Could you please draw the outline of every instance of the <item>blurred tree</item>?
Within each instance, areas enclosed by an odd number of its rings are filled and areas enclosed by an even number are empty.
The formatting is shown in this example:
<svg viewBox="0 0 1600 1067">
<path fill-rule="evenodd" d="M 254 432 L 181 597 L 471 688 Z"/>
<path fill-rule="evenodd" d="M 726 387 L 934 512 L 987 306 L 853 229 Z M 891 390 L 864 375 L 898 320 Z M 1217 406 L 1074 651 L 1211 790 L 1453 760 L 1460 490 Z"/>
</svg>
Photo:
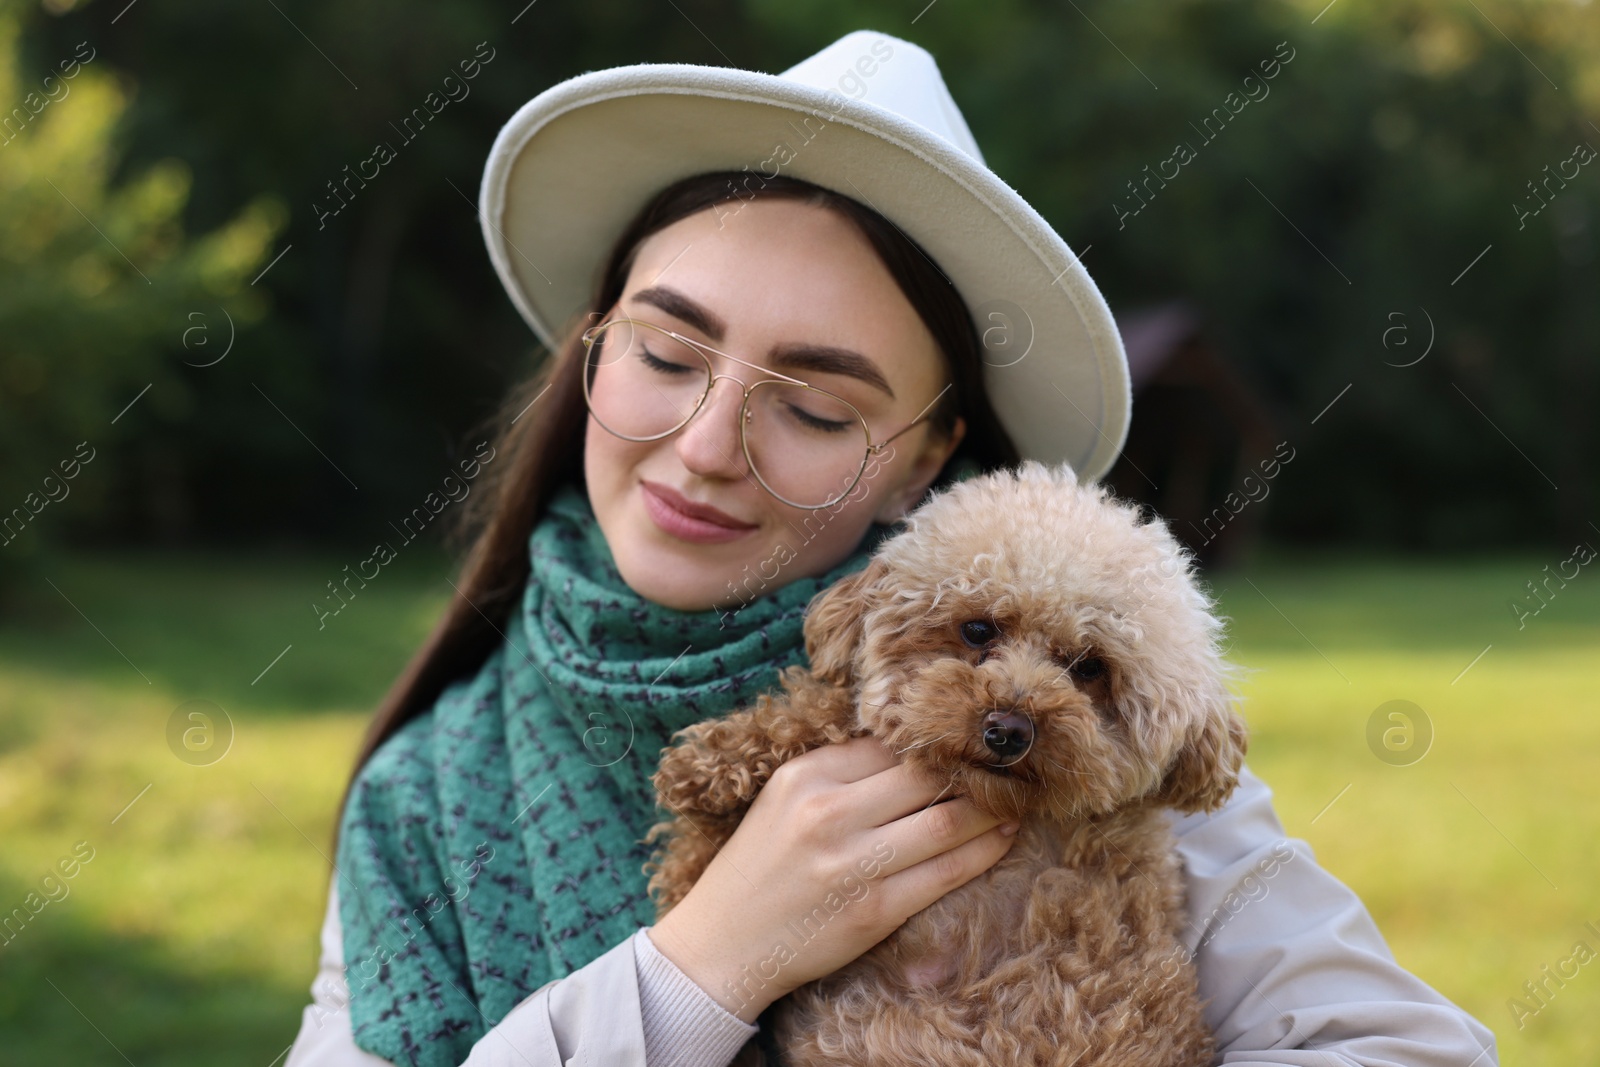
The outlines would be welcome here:
<svg viewBox="0 0 1600 1067">
<path fill-rule="evenodd" d="M 163 440 L 207 505 L 196 518 L 203 536 L 342 535 L 408 509 L 455 457 L 468 428 L 536 358 L 534 340 L 502 293 L 481 246 L 474 206 L 483 161 L 498 127 L 542 88 L 587 69 L 638 62 L 690 62 L 780 71 L 852 28 L 873 28 L 915 41 L 933 52 L 990 163 L 1067 238 L 1117 308 L 1187 297 L 1216 324 L 1219 346 L 1272 400 L 1300 458 L 1275 492 L 1267 533 L 1302 540 L 1340 540 L 1419 548 L 1540 542 L 1588 531 L 1600 450 L 1592 424 L 1600 301 L 1593 220 L 1600 216 L 1600 168 L 1587 166 L 1522 226 L 1513 205 L 1582 141 L 1600 148 L 1600 5 L 1414 0 L 1172 0 L 1155 8 L 1097 0 L 911 4 L 873 0 L 677 0 L 673 3 L 526 4 L 276 0 L 229 8 L 188 0 L 156 5 L 55 0 L 27 14 L 28 69 L 42 71 L 85 39 L 140 88 L 120 128 L 123 178 L 176 156 L 197 176 L 184 216 L 191 231 L 219 226 L 260 195 L 282 198 L 291 218 L 273 253 L 289 248 L 259 285 L 276 294 L 273 310 L 203 385 L 200 416 Z M 451 103 L 347 209 L 319 224 L 318 199 L 483 42 L 495 52 L 462 100 Z M 1182 141 L 1196 152 L 1173 179 L 1142 185 Z"/>
<path fill-rule="evenodd" d="M 42 532 L 68 515 L 80 526 L 96 527 L 133 513 L 170 528 L 183 525 L 200 487 L 175 481 L 163 445 L 164 431 L 196 416 L 196 369 L 221 357 L 228 341 L 227 316 L 240 328 L 266 314 L 266 294 L 248 287 L 286 213 L 269 197 L 251 202 L 226 223 L 199 237 L 187 237 L 180 218 L 192 179 L 181 160 L 160 160 L 120 184 L 109 180 L 117 159 L 112 136 L 127 106 L 127 93 L 89 43 L 64 52 L 48 73 L 22 75 L 16 60 L 17 18 L 0 7 L 0 100 L 10 106 L 0 118 L 0 454 L 0 575 L 12 574 L 47 544 Z"/>
</svg>

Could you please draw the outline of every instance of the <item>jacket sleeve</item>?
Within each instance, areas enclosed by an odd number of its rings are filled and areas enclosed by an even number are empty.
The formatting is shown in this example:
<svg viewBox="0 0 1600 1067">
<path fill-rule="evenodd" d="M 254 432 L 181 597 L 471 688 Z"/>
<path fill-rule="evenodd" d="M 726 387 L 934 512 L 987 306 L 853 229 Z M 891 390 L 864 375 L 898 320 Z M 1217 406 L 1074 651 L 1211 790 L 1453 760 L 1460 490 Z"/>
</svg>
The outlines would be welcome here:
<svg viewBox="0 0 1600 1067">
<path fill-rule="evenodd" d="M 1282 1065 L 1319 1067 L 1497 1067 L 1495 1037 L 1487 1027 L 1399 965 L 1356 893 L 1317 865 L 1307 842 L 1287 837 L 1272 805 L 1270 788 L 1245 767 L 1238 788 L 1224 807 L 1210 814 L 1172 815 L 1187 879 L 1189 925 L 1182 937 L 1195 962 L 1206 1017 L 1227 1067 Z"/>
<path fill-rule="evenodd" d="M 634 935 L 565 978 L 548 983 L 520 1003 L 475 1044 L 465 1065 L 474 1067 L 725 1067 L 759 1028 L 732 1015 L 656 949 L 643 926 Z M 284 1067 L 387 1067 L 391 1063 L 356 1046 L 350 1025 L 336 884 L 332 884 L 321 936 L 320 968 L 311 986 L 312 1004 L 304 1009 L 300 1030 Z"/>
</svg>

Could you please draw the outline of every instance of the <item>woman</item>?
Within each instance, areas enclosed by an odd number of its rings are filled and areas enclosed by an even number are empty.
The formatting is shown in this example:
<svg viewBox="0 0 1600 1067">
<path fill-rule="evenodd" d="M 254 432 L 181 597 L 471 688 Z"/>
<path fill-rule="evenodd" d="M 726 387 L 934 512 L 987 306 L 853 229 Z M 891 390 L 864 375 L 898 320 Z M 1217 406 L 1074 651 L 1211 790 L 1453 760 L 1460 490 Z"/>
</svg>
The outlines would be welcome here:
<svg viewBox="0 0 1600 1067">
<path fill-rule="evenodd" d="M 1070 460 L 1085 479 L 1105 473 L 1125 433 L 1129 389 L 1114 322 L 1071 251 L 986 167 L 927 53 L 901 39 L 852 33 L 779 77 L 700 67 L 632 67 L 581 76 L 536 97 L 497 138 L 484 183 L 484 234 L 507 291 L 557 356 L 507 406 L 459 596 L 373 721 L 342 808 L 320 970 L 289 1064 L 728 1064 L 779 996 L 856 958 L 913 914 L 996 863 L 1012 839 L 964 798 L 939 798 L 871 737 L 815 751 L 780 768 L 706 875 L 659 924 L 644 889 L 656 759 L 674 729 L 735 708 L 774 683 L 778 666 L 803 660 L 801 613 L 815 592 L 864 565 L 874 546 L 933 486 L 1024 457 Z M 1173 819 L 1188 876 L 1189 936 L 1210 1023 L 1231 1063 L 1496 1063 L 1491 1033 L 1396 964 L 1360 902 L 1282 832 L 1265 786 L 1246 770 L 1235 796 L 1219 812 Z M 895 851 L 860 908 L 843 910 L 780 969 L 754 969 L 872 845 L 887 839 Z M 1020 355 L 980 343 L 970 309 L 1001 283 L 1040 340 Z M 753 174 L 737 162 L 763 158 L 776 117 L 793 131 Z"/>
</svg>

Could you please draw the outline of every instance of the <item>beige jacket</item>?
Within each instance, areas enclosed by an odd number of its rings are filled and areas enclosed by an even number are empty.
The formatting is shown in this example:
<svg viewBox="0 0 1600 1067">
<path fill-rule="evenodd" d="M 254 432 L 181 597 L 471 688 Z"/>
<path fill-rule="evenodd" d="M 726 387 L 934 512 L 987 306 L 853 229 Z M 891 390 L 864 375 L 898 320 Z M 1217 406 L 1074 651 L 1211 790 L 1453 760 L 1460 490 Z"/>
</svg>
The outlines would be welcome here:
<svg viewBox="0 0 1600 1067">
<path fill-rule="evenodd" d="M 1187 877 L 1189 925 L 1184 944 L 1194 954 L 1206 1015 L 1227 1066 L 1293 1065 L 1307 1067 L 1498 1067 L 1492 1031 L 1397 964 L 1367 911 L 1353 892 L 1317 865 L 1307 842 L 1286 838 L 1266 785 L 1245 768 L 1238 789 L 1223 808 L 1208 815 L 1171 815 Z M 466 1064 L 477 1067 L 725 1067 L 757 1028 L 734 1017 L 656 950 L 645 927 L 584 967 L 528 996 L 475 1045 Z M 357 1048 L 351 1035 L 335 885 L 322 930 L 321 964 L 285 1067 L 379 1067 L 389 1062 Z"/>
</svg>

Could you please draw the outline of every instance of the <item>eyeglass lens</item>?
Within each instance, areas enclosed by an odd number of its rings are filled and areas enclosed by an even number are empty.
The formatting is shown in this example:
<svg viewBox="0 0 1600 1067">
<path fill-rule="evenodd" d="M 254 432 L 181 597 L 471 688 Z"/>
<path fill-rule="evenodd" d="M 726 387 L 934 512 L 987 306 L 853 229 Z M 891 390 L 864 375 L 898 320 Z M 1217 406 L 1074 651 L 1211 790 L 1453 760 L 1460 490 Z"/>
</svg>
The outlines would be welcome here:
<svg viewBox="0 0 1600 1067">
<path fill-rule="evenodd" d="M 869 443 L 866 430 L 856 410 L 837 399 L 813 389 L 770 378 L 754 384 L 748 402 L 749 417 L 742 424 L 749 461 L 757 478 L 779 497 L 801 507 L 820 507 L 833 503 L 849 491 L 863 467 Z M 605 324 L 593 337 L 587 370 L 586 393 L 592 414 L 609 432 L 626 438 L 649 439 L 663 436 L 685 424 L 709 390 L 711 371 L 706 357 L 697 349 L 665 333 L 623 320 Z"/>
</svg>

